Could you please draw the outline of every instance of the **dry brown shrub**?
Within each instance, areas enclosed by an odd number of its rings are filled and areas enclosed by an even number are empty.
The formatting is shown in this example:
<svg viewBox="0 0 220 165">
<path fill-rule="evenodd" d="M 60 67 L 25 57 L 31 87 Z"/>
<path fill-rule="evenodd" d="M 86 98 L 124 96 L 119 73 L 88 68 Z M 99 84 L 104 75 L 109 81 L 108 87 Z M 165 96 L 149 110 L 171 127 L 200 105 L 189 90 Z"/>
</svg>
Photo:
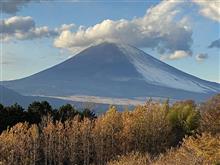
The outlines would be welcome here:
<svg viewBox="0 0 220 165">
<path fill-rule="evenodd" d="M 200 106 L 201 115 L 202 117 L 201 124 L 200 128 L 202 132 L 209 132 L 213 134 L 220 134 L 220 94 L 218 94 L 207 101 Z"/>
<path fill-rule="evenodd" d="M 142 154 L 135 152 L 137 153 L 132 152 L 132 153 L 122 156 L 118 157 L 118 159 L 116 160 L 111 161 L 106 164 L 108 165 L 149 165 L 151 164 L 151 160 L 149 156 L 146 154 Z"/>
</svg>

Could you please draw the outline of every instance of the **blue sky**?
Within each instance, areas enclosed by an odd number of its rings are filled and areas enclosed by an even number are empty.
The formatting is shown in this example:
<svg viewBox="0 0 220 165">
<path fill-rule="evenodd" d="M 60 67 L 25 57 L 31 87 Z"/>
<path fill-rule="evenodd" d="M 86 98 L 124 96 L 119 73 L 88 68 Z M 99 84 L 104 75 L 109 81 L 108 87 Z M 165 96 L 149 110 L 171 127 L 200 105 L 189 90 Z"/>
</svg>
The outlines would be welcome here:
<svg viewBox="0 0 220 165">
<path fill-rule="evenodd" d="M 219 44 L 214 44 L 213 48 L 208 48 L 212 42 L 218 40 L 220 37 L 219 29 L 220 15 L 219 11 L 215 11 L 215 6 L 220 4 L 216 2 L 214 5 L 205 1 L 201 5 L 200 1 L 192 3 L 186 2 L 179 4 L 170 3 L 158 1 L 131 1 L 133 2 L 125 1 L 91 2 L 81 1 L 77 2 L 63 1 L 50 1 L 41 3 L 29 2 L 25 2 L 22 4 L 13 4 L 9 11 L 2 7 L 2 12 L 1 19 L 5 22 L 0 24 L 0 28 L 3 38 L 1 42 L 1 80 L 9 80 L 21 78 L 38 72 L 61 62 L 88 46 L 97 40 L 112 40 L 119 39 L 134 45 L 155 57 L 162 60 L 168 64 L 188 73 L 203 79 L 218 82 L 220 82 L 220 53 Z M 129 33 L 131 28 L 140 29 L 139 25 L 142 30 L 138 31 L 133 34 Z M 143 32 L 144 35 L 143 40 L 139 40 L 138 35 Z M 65 30 L 60 27 L 64 24 L 69 25 Z M 114 29 L 114 26 L 122 26 L 122 29 Z M 161 18 L 156 18 L 153 16 L 161 14 Z M 176 16 L 169 17 L 177 10 Z M 36 28 L 48 27 L 41 31 Z M 147 15 L 146 12 L 150 7 L 152 9 Z M 152 31 L 151 27 L 161 29 Z M 118 36 L 115 37 L 113 32 L 117 32 Z M 175 48 L 171 48 L 172 44 L 177 45 Z M 143 31 L 150 26 L 150 30 Z M 191 41 L 189 44 L 183 43 Z M 177 32 L 174 34 L 169 34 L 173 32 Z M 162 49 L 166 51 L 157 51 Z M 15 20 L 10 18 L 16 17 Z M 21 33 L 18 36 L 17 32 Z"/>
</svg>

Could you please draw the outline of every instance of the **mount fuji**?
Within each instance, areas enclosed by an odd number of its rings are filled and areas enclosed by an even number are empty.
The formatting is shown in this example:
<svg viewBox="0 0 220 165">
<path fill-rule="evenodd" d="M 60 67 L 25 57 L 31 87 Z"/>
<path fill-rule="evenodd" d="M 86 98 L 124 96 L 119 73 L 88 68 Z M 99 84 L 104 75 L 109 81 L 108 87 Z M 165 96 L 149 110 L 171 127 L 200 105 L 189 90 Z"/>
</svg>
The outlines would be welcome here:
<svg viewBox="0 0 220 165">
<path fill-rule="evenodd" d="M 189 99 L 202 100 L 216 93 L 220 93 L 220 84 L 203 80 L 183 72 L 156 59 L 142 51 L 132 46 L 119 43 L 104 42 L 100 44 L 89 47 L 71 58 L 59 64 L 38 73 L 25 78 L 11 81 L 4 81 L 3 85 L 8 88 L 20 93 L 24 95 L 28 95 L 58 97 L 85 96 L 91 96 L 117 98 L 124 98 L 133 99 L 147 97 L 179 99 Z"/>
</svg>

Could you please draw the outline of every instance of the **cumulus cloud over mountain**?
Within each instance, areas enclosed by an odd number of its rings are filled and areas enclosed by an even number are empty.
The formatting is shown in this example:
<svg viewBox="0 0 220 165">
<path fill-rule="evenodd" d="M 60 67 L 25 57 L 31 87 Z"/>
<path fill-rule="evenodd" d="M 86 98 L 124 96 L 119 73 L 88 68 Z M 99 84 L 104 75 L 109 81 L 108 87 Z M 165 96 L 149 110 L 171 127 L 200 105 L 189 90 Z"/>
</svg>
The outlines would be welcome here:
<svg viewBox="0 0 220 165">
<path fill-rule="evenodd" d="M 79 26 L 77 27 L 74 23 L 70 24 L 64 24 L 59 27 L 51 29 L 47 26 L 36 26 L 32 17 L 26 16 L 25 17 L 19 16 L 14 16 L 0 21 L 0 31 L 3 41 L 20 40 L 25 40 L 48 37 L 54 37 L 54 47 L 68 50 L 72 52 L 77 52 L 89 46 L 94 43 L 106 41 L 117 41 L 129 44 L 141 48 L 149 48 L 155 50 L 160 54 L 162 59 L 174 60 L 184 58 L 193 54 L 191 48 L 193 41 L 192 36 L 193 32 L 191 25 L 187 17 L 183 14 L 187 3 L 185 3 L 178 1 L 171 0 L 169 1 L 163 1 L 147 10 L 144 16 L 129 20 L 125 19 L 115 20 L 106 19 L 101 22 L 89 27 Z M 220 11 L 218 10 L 220 3 L 213 1 L 199 1 L 195 0 L 191 2 L 198 6 L 199 13 L 208 18 L 215 21 L 220 21 Z M 10 0 L 0 2 L 3 12 L 11 14 L 18 12 L 23 6 L 30 2 L 40 2 L 42 1 L 22 0 L 18 1 Z M 214 47 L 219 48 L 219 39 L 211 43 L 209 47 L 212 48 Z"/>
<path fill-rule="evenodd" d="M 127 20 L 123 19 L 115 21 L 107 19 L 93 26 L 86 28 L 81 26 L 77 31 L 73 32 L 69 30 L 64 31 L 55 39 L 54 43 L 55 47 L 67 49 L 73 51 L 77 48 L 83 48 L 88 46 L 95 42 L 100 41 L 119 41 L 127 43 L 139 47 L 156 49 L 160 53 L 167 53 L 165 52 L 174 53 L 177 51 L 191 52 L 190 48 L 192 41 L 192 30 L 190 26 L 186 17 L 182 17 L 177 21 L 175 20 L 182 7 L 183 3 L 171 1 L 163 1 L 157 5 L 148 9 L 144 16 L 139 18 L 135 18 L 131 20 Z"/>
</svg>

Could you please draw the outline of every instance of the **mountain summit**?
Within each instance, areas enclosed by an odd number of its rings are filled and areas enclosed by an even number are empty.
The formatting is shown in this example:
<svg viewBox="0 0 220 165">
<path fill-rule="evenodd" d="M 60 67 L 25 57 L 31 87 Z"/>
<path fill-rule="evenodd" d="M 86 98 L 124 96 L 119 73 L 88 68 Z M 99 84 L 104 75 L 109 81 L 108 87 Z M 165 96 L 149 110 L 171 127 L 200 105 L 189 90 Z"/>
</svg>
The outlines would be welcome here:
<svg viewBox="0 0 220 165">
<path fill-rule="evenodd" d="M 25 95 L 65 96 L 79 95 L 98 96 L 124 98 L 149 97 L 167 97 L 177 99 L 190 98 L 200 100 L 220 91 L 220 87 L 219 84 L 206 81 L 185 73 L 158 60 L 138 49 L 129 45 L 117 43 L 111 43 L 105 42 L 88 48 L 71 58 L 57 65 L 31 76 L 17 80 L 4 82 L 5 86 Z"/>
</svg>

